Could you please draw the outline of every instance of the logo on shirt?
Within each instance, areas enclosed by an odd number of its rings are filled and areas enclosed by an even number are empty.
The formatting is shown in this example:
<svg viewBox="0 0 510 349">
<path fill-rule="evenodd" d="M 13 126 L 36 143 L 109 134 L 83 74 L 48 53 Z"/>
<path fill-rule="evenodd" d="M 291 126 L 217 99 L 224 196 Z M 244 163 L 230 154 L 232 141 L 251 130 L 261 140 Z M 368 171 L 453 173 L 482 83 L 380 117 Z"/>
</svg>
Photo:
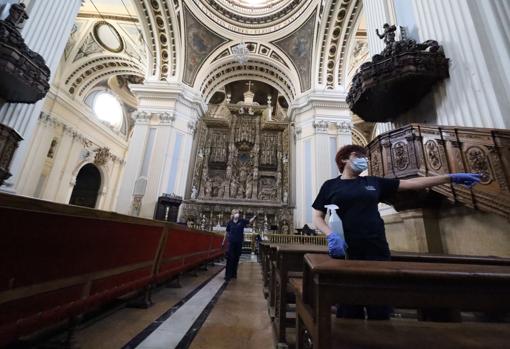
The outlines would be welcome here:
<svg viewBox="0 0 510 349">
<path fill-rule="evenodd" d="M 368 185 L 369 186 L 365 186 L 366 190 L 371 191 L 376 191 L 376 188 L 374 186 Z"/>
</svg>

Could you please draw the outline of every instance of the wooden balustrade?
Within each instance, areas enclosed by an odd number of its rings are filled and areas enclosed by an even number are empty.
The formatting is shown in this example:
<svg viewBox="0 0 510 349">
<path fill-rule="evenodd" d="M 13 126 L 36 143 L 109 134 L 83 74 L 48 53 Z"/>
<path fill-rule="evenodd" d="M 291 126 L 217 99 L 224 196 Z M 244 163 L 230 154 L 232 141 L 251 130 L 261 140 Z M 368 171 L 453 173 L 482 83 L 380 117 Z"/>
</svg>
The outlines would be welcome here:
<svg viewBox="0 0 510 349">
<path fill-rule="evenodd" d="M 264 234 L 263 237 L 264 241 L 268 241 L 269 243 L 286 244 L 295 244 L 316 245 L 327 245 L 327 241 L 324 235 L 314 236 L 291 235 L 289 234 Z M 252 235 L 252 239 L 255 245 L 255 235 Z"/>
<path fill-rule="evenodd" d="M 428 125 L 410 124 L 410 125 L 379 135 L 368 146 L 369 150 L 370 166 L 369 171 L 371 175 L 403 179 L 421 176 L 433 176 L 459 172 L 468 172 L 481 174 L 482 183 L 470 189 L 462 185 L 448 184 L 432 187 L 433 191 L 445 197 L 452 202 L 457 202 L 469 207 L 482 211 L 495 213 L 510 218 L 510 130 L 457 127 L 449 127 Z M 423 207 L 430 196 L 425 197 L 421 200 L 417 200 L 417 194 L 413 192 L 406 194 L 400 192 L 393 203 L 397 210 L 419 207 Z"/>
</svg>

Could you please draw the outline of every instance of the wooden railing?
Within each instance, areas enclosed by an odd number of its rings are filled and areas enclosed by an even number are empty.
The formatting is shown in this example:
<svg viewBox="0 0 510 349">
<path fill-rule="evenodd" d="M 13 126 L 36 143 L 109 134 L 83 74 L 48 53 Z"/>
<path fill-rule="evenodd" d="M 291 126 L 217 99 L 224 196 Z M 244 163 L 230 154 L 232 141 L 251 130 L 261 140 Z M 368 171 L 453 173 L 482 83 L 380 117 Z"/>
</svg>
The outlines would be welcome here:
<svg viewBox="0 0 510 349">
<path fill-rule="evenodd" d="M 429 125 L 410 124 L 410 125 L 379 135 L 368 146 L 369 150 L 370 166 L 369 171 L 371 175 L 403 179 L 421 176 L 432 176 L 458 172 L 480 173 L 482 180 L 481 184 L 470 189 L 460 185 L 445 184 L 440 186 L 433 187 L 433 191 L 445 197 L 449 200 L 481 211 L 494 213 L 510 218 L 510 130 L 457 127 L 448 127 Z M 412 196 L 399 202 L 399 197 L 394 203 L 397 209 L 407 209 L 409 203 L 418 203 L 416 192 Z"/>
<path fill-rule="evenodd" d="M 325 236 L 306 236 L 286 234 L 264 234 L 263 237 L 263 241 L 267 241 L 271 243 L 286 244 L 299 244 L 320 245 L 327 245 L 327 242 Z M 255 244 L 255 234 L 252 237 L 253 244 Z"/>
</svg>

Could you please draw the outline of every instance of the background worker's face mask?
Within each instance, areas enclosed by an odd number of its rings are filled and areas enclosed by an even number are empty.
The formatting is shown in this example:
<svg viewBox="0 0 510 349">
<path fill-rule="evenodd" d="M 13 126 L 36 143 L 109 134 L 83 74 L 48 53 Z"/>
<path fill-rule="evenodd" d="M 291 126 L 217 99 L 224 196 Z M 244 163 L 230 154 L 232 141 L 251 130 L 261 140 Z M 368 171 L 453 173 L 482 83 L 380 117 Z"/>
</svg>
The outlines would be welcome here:
<svg viewBox="0 0 510 349">
<path fill-rule="evenodd" d="M 368 159 L 365 157 L 356 157 L 351 160 L 351 168 L 354 172 L 359 173 L 363 172 L 364 171 L 368 168 Z"/>
</svg>

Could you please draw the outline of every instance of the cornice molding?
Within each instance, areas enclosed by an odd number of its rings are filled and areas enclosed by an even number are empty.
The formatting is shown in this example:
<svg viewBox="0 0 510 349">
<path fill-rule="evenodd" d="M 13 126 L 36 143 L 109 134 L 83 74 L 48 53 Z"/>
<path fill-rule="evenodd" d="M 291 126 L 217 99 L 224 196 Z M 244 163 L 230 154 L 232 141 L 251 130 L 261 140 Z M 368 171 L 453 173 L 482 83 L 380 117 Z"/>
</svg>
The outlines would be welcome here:
<svg viewBox="0 0 510 349">
<path fill-rule="evenodd" d="M 200 117 L 206 113 L 207 105 L 199 92 L 189 87 L 183 83 L 176 83 L 160 81 L 151 81 L 141 85 L 130 85 L 130 88 L 133 93 L 139 100 L 139 104 L 144 111 L 151 111 L 155 112 L 160 111 L 164 112 L 160 106 L 162 100 L 179 103 L 191 109 Z M 158 106 L 151 108 L 150 104 L 150 100 L 158 101 Z M 178 116 L 179 110 L 175 110 L 176 116 Z"/>
<path fill-rule="evenodd" d="M 313 109 L 321 108 L 337 110 L 349 110 L 348 104 L 345 101 L 347 93 L 345 91 L 331 90 L 315 90 L 311 90 L 297 97 L 289 107 L 288 114 L 291 120 L 294 120 L 296 116 L 306 111 Z"/>
</svg>

